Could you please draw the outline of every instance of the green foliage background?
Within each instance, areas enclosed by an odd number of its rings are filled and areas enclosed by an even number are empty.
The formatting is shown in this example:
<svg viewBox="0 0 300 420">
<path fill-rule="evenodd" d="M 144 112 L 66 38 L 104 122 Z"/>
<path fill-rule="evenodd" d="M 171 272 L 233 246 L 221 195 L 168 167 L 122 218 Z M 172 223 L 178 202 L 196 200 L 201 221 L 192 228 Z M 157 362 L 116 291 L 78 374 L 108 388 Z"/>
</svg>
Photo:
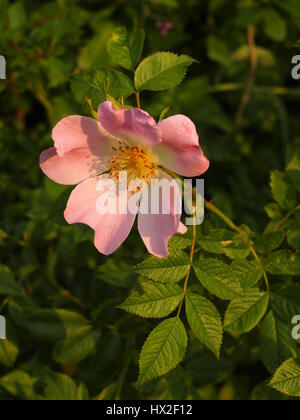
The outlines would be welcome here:
<svg viewBox="0 0 300 420">
<path fill-rule="evenodd" d="M 6 56 L 8 79 L 0 83 L 0 314 L 7 317 L 8 340 L 0 342 L 0 399 L 236 399 L 284 399 L 300 397 L 300 347 L 291 337 L 293 315 L 300 315 L 300 210 L 299 206 L 300 178 L 300 84 L 291 77 L 291 58 L 298 53 L 300 25 L 299 0 L 97 0 L 17 1 L 0 0 L 0 54 Z M 207 211 L 204 224 L 198 228 L 194 268 L 189 267 L 188 256 L 192 241 L 192 231 L 184 238 L 172 240 L 172 257 L 164 262 L 149 258 L 136 231 L 114 257 L 104 258 L 93 247 L 93 233 L 85 226 L 67 226 L 63 218 L 63 211 L 71 189 L 56 185 L 44 177 L 38 165 L 40 151 L 51 146 L 51 129 L 63 116 L 91 113 L 76 84 L 83 77 L 103 77 L 103 66 L 121 70 L 114 58 L 114 47 L 107 48 L 107 42 L 121 26 L 133 29 L 135 21 L 147 34 L 142 58 L 159 51 L 170 51 L 197 59 L 180 87 L 161 92 L 141 92 L 142 106 L 157 119 L 167 106 L 170 114 L 186 114 L 196 123 L 202 145 L 212 164 L 205 177 L 207 197 L 236 224 L 229 226 L 212 211 Z M 173 315 L 162 323 L 152 318 L 164 318 L 176 310 L 183 297 L 182 280 L 190 268 L 191 276 L 181 323 Z M 245 111 L 240 104 L 245 86 L 256 76 Z M 254 34 L 257 69 L 251 63 L 247 34 Z M 140 381 L 137 387 L 139 355 L 146 339 L 155 327 L 142 351 Z M 161 34 L 161 22 L 172 22 L 172 28 L 167 35 Z M 102 100 L 100 90 L 90 92 L 91 102 Z M 154 346 L 159 354 L 155 363 L 148 357 Z M 131 62 L 127 60 L 125 73 L 132 77 Z M 157 350 L 165 338 L 170 348 Z M 135 105 L 135 96 L 130 96 L 126 104 Z M 174 333 L 171 339 L 165 337 L 171 329 Z M 163 351 L 169 356 L 163 363 Z"/>
</svg>

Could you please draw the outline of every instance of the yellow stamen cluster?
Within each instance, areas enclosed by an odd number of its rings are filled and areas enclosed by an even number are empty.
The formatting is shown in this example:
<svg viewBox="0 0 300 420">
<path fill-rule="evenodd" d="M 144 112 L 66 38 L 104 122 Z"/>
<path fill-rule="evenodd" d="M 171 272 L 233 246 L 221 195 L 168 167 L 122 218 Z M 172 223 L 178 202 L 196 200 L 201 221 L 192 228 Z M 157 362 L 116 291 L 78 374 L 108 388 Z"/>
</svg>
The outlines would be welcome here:
<svg viewBox="0 0 300 420">
<path fill-rule="evenodd" d="M 127 173 L 128 181 L 139 179 L 150 185 L 151 180 L 155 174 L 155 164 L 152 163 L 149 153 L 144 149 L 140 148 L 137 146 L 130 147 L 119 141 L 119 147 L 113 147 L 112 150 L 114 152 L 113 157 L 108 161 L 109 165 L 110 175 L 115 177 L 118 181 L 120 177 L 120 173 L 125 172 Z"/>
</svg>

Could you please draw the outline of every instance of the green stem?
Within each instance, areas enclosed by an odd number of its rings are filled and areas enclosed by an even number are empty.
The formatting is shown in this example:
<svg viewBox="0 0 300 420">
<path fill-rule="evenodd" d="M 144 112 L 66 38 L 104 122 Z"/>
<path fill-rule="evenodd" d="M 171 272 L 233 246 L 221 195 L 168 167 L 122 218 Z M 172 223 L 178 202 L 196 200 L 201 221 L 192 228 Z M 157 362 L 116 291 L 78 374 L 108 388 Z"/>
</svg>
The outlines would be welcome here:
<svg viewBox="0 0 300 420">
<path fill-rule="evenodd" d="M 264 94 L 270 94 L 282 96 L 284 95 L 291 96 L 300 96 L 300 88 L 292 89 L 281 86 L 256 86 L 252 88 L 255 93 Z M 208 87 L 203 89 L 202 94 L 212 94 L 217 93 L 230 92 L 239 91 L 244 89 L 244 85 L 241 83 L 226 83 Z"/>
<path fill-rule="evenodd" d="M 195 251 L 196 239 L 196 224 L 195 215 L 194 215 L 193 234 L 193 239 L 190 256 L 190 263 L 188 271 L 185 279 L 184 288 L 184 292 L 183 297 L 180 304 L 177 315 L 177 318 L 179 318 L 182 310 L 183 305 L 187 292 L 188 288 L 188 284 L 190 276 L 192 269 Z"/>
<path fill-rule="evenodd" d="M 210 211 L 224 221 L 224 222 L 227 226 L 238 234 L 242 239 L 244 241 L 247 243 L 253 256 L 259 263 L 262 269 L 265 283 L 267 289 L 269 292 L 270 287 L 268 277 L 263 265 L 262 261 L 258 255 L 255 249 L 253 242 L 249 239 L 247 234 L 234 224 L 234 222 L 230 220 L 228 216 L 227 216 L 219 209 L 214 205 L 206 200 L 205 201 L 205 208 Z"/>
<path fill-rule="evenodd" d="M 298 206 L 293 210 L 288 213 L 279 223 L 277 223 L 273 230 L 275 232 L 279 231 L 282 226 L 290 217 L 294 215 L 297 210 L 300 210 L 300 205 Z"/>
<path fill-rule="evenodd" d="M 140 93 L 141 92 L 136 91 L 136 96 L 137 106 L 140 110 L 141 108 Z"/>
<path fill-rule="evenodd" d="M 270 289 L 268 277 L 263 265 L 262 261 L 259 257 L 254 247 L 253 243 L 249 238 L 246 232 L 238 227 L 231 219 L 212 203 L 206 200 L 205 201 L 205 208 L 209 211 L 214 214 L 218 217 L 232 230 L 238 234 L 245 243 L 247 243 L 254 258 L 259 262 L 262 269 L 265 283 L 267 290 Z M 195 252 L 196 236 L 194 233 L 194 241 L 192 250 L 192 254 L 191 258 L 192 262 L 189 269 L 185 282 L 184 293 L 185 298 L 188 283 L 193 261 L 194 256 Z M 179 177 L 171 171 L 165 171 L 175 178 Z M 179 316 L 181 311 L 184 299 L 184 297 L 179 308 L 178 315 Z M 183 181 L 180 177 L 181 182 L 183 183 Z M 295 211 L 298 209 L 297 207 Z"/>
<path fill-rule="evenodd" d="M 217 216 L 222 220 L 224 221 L 224 223 L 228 225 L 229 228 L 233 230 L 240 235 L 241 234 L 241 230 L 230 220 L 228 216 L 227 216 L 213 204 L 212 203 L 205 200 L 205 208 Z"/>
<path fill-rule="evenodd" d="M 9 298 L 6 298 L 2 303 L 0 306 L 0 315 L 1 313 L 5 308 L 9 302 Z"/>
<path fill-rule="evenodd" d="M 261 266 L 263 273 L 265 284 L 268 291 L 270 290 L 270 287 L 268 277 L 263 265 L 263 264 L 256 251 L 254 247 L 253 241 L 252 243 L 250 240 L 249 246 L 252 254 L 256 260 L 257 261 L 258 261 Z"/>
<path fill-rule="evenodd" d="M 134 348 L 134 339 L 130 339 L 129 342 L 127 349 L 127 352 L 128 356 L 126 360 L 120 376 L 118 382 L 116 393 L 116 400 L 121 400 L 122 392 L 125 380 L 132 361 L 132 354 L 131 349 Z"/>
</svg>

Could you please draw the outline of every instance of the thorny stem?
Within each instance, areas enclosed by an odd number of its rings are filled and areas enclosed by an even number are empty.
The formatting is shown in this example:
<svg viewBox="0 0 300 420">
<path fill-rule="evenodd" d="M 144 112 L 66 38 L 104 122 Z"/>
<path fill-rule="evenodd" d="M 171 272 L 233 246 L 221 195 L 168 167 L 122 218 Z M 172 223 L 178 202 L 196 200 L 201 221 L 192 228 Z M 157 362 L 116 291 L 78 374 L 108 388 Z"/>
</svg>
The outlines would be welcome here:
<svg viewBox="0 0 300 420">
<path fill-rule="evenodd" d="M 256 261 L 258 261 L 262 269 L 265 283 L 268 292 L 270 288 L 268 277 L 263 265 L 262 261 L 258 255 L 255 249 L 253 242 L 249 239 L 247 234 L 233 223 L 223 212 L 214 205 L 206 200 L 205 201 L 205 205 L 206 209 L 210 211 L 220 218 L 222 220 L 234 231 L 247 243 L 252 254 Z"/>
<path fill-rule="evenodd" d="M 194 215 L 193 234 L 193 239 L 190 256 L 190 263 L 188 271 L 185 279 L 184 288 L 184 292 L 183 297 L 180 304 L 177 315 L 177 319 L 180 316 L 184 301 L 187 293 L 188 285 L 189 280 L 193 264 L 194 256 L 195 252 L 196 238 L 196 228 L 195 215 Z"/>
</svg>

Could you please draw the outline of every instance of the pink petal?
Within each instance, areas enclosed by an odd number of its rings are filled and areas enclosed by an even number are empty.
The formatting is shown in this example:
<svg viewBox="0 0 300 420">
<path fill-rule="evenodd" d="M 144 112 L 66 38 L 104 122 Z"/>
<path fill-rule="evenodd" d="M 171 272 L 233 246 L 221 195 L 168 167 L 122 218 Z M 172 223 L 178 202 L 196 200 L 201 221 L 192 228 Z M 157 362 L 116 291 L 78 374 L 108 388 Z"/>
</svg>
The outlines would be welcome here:
<svg viewBox="0 0 300 420">
<path fill-rule="evenodd" d="M 58 184 L 67 185 L 74 185 L 79 183 L 86 179 L 97 175 L 103 173 L 107 170 L 107 164 L 102 160 L 96 156 L 90 153 L 89 149 L 77 149 L 65 154 L 62 158 L 58 155 L 55 148 L 51 148 L 42 152 L 40 158 L 40 166 L 45 175 Z"/>
<path fill-rule="evenodd" d="M 159 205 L 160 209 L 160 214 L 143 214 L 139 213 L 138 220 L 138 226 L 139 232 L 149 252 L 150 253 L 160 258 L 168 257 L 169 254 L 168 249 L 168 243 L 171 237 L 179 231 L 184 233 L 183 225 L 180 224 L 181 214 L 181 208 L 177 215 L 175 212 L 176 204 L 181 206 L 182 198 L 180 190 L 177 183 L 171 195 L 171 199 L 170 214 L 163 214 L 162 209 L 162 203 L 168 201 L 170 197 L 168 193 L 167 196 L 161 197 Z M 171 177 L 165 173 L 159 172 L 159 179 L 165 179 L 172 181 Z M 146 197 L 142 195 L 141 207 L 143 207 L 143 201 Z M 149 193 L 151 193 L 151 187 L 149 187 Z"/>
<path fill-rule="evenodd" d="M 105 255 L 110 255 L 118 249 L 127 238 L 133 226 L 136 216 L 135 214 L 111 214 L 101 215 L 97 209 L 97 201 L 102 194 L 99 190 L 99 181 L 105 178 L 104 176 L 89 179 L 78 185 L 73 191 L 68 202 L 65 212 L 65 219 L 70 224 L 81 223 L 86 224 L 95 230 L 95 245 L 99 252 Z M 123 201 L 127 195 L 127 192 L 118 196 L 118 203 Z"/>
<path fill-rule="evenodd" d="M 205 156 L 199 144 L 199 138 L 194 124 L 188 117 L 181 115 L 176 115 L 161 121 L 158 125 L 162 134 L 162 143 L 159 145 L 154 147 L 153 150 L 156 154 L 161 165 L 166 168 L 171 170 L 182 176 L 193 177 L 202 175 L 209 167 L 209 162 Z"/>
<path fill-rule="evenodd" d="M 182 234 L 182 235 L 186 234 L 188 229 L 187 228 L 181 221 L 179 224 L 179 227 L 177 232 L 178 234 Z"/>
<path fill-rule="evenodd" d="M 62 120 L 54 127 L 52 135 L 57 154 L 62 157 L 67 153 L 76 149 L 82 150 L 83 149 L 88 150 L 93 154 L 99 157 L 106 155 L 109 147 L 111 147 L 111 138 L 108 134 L 95 119 L 81 116 L 70 116 Z"/>
<path fill-rule="evenodd" d="M 150 145 L 159 144 L 161 141 L 161 133 L 154 119 L 149 114 L 142 110 L 136 108 L 115 110 L 112 103 L 108 101 L 106 101 L 99 106 L 99 121 L 106 131 L 115 137 L 127 143 L 142 143 L 146 145 Z"/>
<path fill-rule="evenodd" d="M 91 118 L 76 116 L 70 116 L 60 121 L 53 130 L 53 136 L 55 148 L 49 149 L 43 152 L 40 157 L 40 165 L 42 170 L 49 178 L 58 183 L 68 185 L 74 185 L 90 177 L 93 177 L 105 172 L 108 168 L 107 162 L 112 153 L 112 147 L 115 143 L 111 136 L 103 129 L 97 121 Z"/>
</svg>

